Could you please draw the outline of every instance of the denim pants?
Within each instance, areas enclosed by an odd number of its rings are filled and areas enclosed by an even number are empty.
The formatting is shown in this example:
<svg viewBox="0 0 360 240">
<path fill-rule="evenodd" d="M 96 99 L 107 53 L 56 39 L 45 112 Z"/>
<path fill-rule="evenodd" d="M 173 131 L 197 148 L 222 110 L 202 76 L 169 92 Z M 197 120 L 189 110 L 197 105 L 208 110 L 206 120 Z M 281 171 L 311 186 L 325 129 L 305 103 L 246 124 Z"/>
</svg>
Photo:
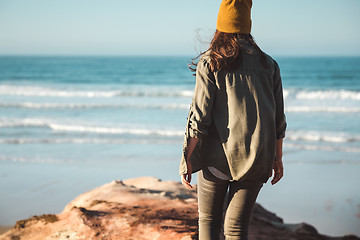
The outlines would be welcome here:
<svg viewBox="0 0 360 240">
<path fill-rule="evenodd" d="M 225 205 L 226 210 L 224 218 L 224 222 L 223 229 L 226 240 L 248 240 L 248 229 L 253 207 L 259 192 L 263 184 L 258 182 L 248 181 L 234 181 L 232 182 L 215 177 L 206 167 L 198 173 L 198 197 L 199 219 L 199 240 L 216 240 L 220 239 L 220 232 L 223 221 L 223 209 Z"/>
</svg>

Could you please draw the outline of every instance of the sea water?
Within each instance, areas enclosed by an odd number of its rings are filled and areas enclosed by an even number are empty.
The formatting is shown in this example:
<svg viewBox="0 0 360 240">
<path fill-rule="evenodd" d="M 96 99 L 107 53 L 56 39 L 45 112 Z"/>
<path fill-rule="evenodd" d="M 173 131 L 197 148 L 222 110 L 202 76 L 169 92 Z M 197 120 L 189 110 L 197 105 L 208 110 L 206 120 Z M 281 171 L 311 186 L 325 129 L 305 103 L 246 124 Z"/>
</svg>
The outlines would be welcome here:
<svg viewBox="0 0 360 240">
<path fill-rule="evenodd" d="M 186 119 L 193 92 L 195 79 L 187 67 L 191 57 L 79 57 L 1 56 L 0 64 L 0 225 L 13 224 L 17 219 L 48 212 L 60 212 L 67 203 L 81 193 L 115 179 L 123 179 L 147 175 L 165 179 L 178 180 L 178 166 L 181 155 Z M 283 83 L 286 114 L 288 125 L 284 147 L 285 176 L 277 188 L 284 190 L 277 192 L 264 187 L 264 194 L 259 196 L 259 201 L 284 218 L 294 221 L 309 221 L 325 233 L 338 235 L 348 233 L 359 233 L 360 196 L 358 192 L 360 163 L 360 57 L 280 57 L 276 59 L 280 66 Z M 312 198 L 325 189 L 323 200 L 316 202 L 334 217 L 345 209 L 344 225 L 334 229 L 329 222 L 322 226 L 312 215 L 312 209 L 316 204 L 311 205 Z M 324 196 L 335 193 L 330 200 L 336 203 L 340 199 L 352 203 L 340 205 L 338 213 Z M 299 191 L 306 195 L 305 199 L 291 199 L 291 195 Z M 282 200 L 293 203 L 284 208 L 300 208 L 297 212 L 284 210 Z M 311 181 L 322 183 L 317 191 L 311 187 Z M 282 194 L 276 204 L 271 201 L 276 194 Z M 307 178 L 307 186 L 302 185 L 302 176 Z M 332 178 L 336 184 L 331 184 Z M 309 201 L 307 205 L 302 201 Z"/>
</svg>

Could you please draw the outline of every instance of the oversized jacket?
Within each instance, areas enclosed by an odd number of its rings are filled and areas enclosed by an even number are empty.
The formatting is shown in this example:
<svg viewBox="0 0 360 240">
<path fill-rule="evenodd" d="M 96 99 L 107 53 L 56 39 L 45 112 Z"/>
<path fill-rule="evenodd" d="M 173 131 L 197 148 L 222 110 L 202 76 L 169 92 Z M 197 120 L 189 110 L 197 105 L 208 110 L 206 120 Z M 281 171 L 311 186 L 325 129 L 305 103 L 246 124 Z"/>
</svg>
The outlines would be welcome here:
<svg viewBox="0 0 360 240">
<path fill-rule="evenodd" d="M 205 167 L 213 166 L 228 176 L 231 181 L 243 179 L 266 182 L 270 176 L 275 159 L 276 140 L 285 137 L 286 122 L 284 112 L 283 92 L 279 66 L 270 56 L 265 54 L 268 68 L 263 67 L 260 55 L 256 50 L 250 47 L 243 54 L 243 58 L 240 67 L 232 72 L 217 71 L 212 73 L 209 66 L 210 58 L 208 54 L 203 55 L 197 65 L 195 89 L 187 120 L 183 150 L 179 171 L 180 175 L 187 173 L 186 156 L 189 137 L 200 138 L 199 142 L 190 158 L 193 173 Z"/>
</svg>

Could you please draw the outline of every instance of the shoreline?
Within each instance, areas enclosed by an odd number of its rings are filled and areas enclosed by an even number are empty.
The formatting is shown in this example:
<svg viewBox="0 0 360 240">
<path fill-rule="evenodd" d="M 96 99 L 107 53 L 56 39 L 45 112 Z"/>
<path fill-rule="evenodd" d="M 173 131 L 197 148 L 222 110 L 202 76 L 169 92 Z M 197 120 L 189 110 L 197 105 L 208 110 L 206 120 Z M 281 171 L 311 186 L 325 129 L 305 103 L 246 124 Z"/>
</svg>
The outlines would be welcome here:
<svg viewBox="0 0 360 240">
<path fill-rule="evenodd" d="M 360 222 L 359 207 L 360 193 L 353 190 L 356 182 L 360 182 L 360 175 L 358 175 L 359 164 L 332 164 L 328 162 L 337 159 L 351 159 L 355 155 L 350 153 L 334 152 L 330 156 L 328 152 L 300 151 L 288 151 L 284 160 L 285 174 L 283 179 L 277 184 L 273 186 L 269 183 L 265 184 L 256 201 L 266 208 L 283 217 L 286 222 L 306 222 L 315 226 L 320 233 L 335 236 L 339 235 L 354 234 L 360 236 L 359 226 Z M 117 163 L 93 164 L 84 165 L 83 163 L 65 164 L 31 163 L 18 163 L 4 162 L 0 171 L 0 188 L 4 193 L 0 210 L 1 214 L 0 221 L 1 226 L 9 226 L 19 220 L 46 213 L 60 213 L 67 203 L 79 195 L 114 179 L 127 179 L 151 175 L 162 180 L 171 180 L 180 181 L 177 174 L 178 166 L 178 160 L 153 160 L 146 159 L 133 161 L 122 161 Z M 154 164 L 161 164 L 161 168 L 153 168 Z M 192 183 L 196 184 L 196 175 L 194 175 Z M 150 175 L 148 169 L 153 169 Z M 136 175 L 133 169 L 137 169 Z"/>
<path fill-rule="evenodd" d="M 0 226 L 0 235 L 4 233 L 13 227 L 11 226 Z"/>
<path fill-rule="evenodd" d="M 196 186 L 192 190 L 186 189 L 179 181 L 163 181 L 154 177 L 140 177 L 126 180 L 115 180 L 81 194 L 67 204 L 60 214 L 44 214 L 17 221 L 16 225 L 0 236 L 1 240 L 10 240 L 15 238 L 28 239 L 31 235 L 31 239 L 55 239 L 72 237 L 99 240 L 106 236 L 111 239 L 196 239 L 198 235 L 198 214 Z M 256 203 L 254 208 L 249 230 L 249 239 L 259 239 L 270 240 L 275 238 L 280 240 L 295 239 L 293 240 L 314 239 L 331 240 L 335 238 L 339 240 L 360 240 L 358 236 L 353 234 L 335 237 L 320 233 L 316 227 L 306 222 L 289 223 L 280 216 Z"/>
</svg>

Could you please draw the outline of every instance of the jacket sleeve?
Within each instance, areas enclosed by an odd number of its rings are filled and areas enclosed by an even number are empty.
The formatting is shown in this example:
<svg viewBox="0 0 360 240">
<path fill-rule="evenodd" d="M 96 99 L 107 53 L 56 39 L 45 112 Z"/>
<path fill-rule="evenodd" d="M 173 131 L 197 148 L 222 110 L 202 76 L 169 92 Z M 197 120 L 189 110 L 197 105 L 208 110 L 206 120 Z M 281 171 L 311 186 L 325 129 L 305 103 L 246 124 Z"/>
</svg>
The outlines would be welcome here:
<svg viewBox="0 0 360 240">
<path fill-rule="evenodd" d="M 274 78 L 274 87 L 273 89 L 275 98 L 276 110 L 276 139 L 280 139 L 285 137 L 285 131 L 287 126 L 286 119 L 284 112 L 284 106 L 283 93 L 282 82 L 280 74 L 280 70 L 278 65 L 276 61 L 274 61 L 275 65 Z"/>
<path fill-rule="evenodd" d="M 212 121 L 212 109 L 216 92 L 216 88 L 214 74 L 210 71 L 208 62 L 204 59 L 201 59 L 197 66 L 196 77 L 196 81 L 193 100 L 192 101 L 192 109 L 191 109 L 193 113 L 190 119 L 190 126 L 189 133 L 190 137 L 197 138 L 201 138 L 202 134 L 208 135 L 208 127 Z"/>
</svg>

